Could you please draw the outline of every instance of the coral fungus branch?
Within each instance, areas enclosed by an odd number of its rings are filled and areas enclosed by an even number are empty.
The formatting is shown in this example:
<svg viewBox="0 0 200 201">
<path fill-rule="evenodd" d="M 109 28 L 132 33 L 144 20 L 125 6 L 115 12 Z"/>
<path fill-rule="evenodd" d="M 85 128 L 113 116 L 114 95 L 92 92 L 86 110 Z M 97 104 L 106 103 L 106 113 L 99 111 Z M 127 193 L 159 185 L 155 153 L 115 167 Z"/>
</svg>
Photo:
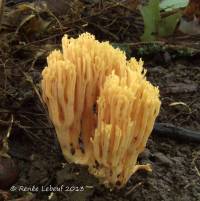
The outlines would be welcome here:
<svg viewBox="0 0 200 201">
<path fill-rule="evenodd" d="M 159 91 L 146 80 L 142 61 L 138 62 L 134 59 L 127 61 L 124 53 L 118 49 L 114 49 L 108 42 L 100 42 L 87 32 L 75 39 L 64 36 L 62 40 L 62 52 L 56 50 L 51 53 L 47 59 L 48 65 L 43 71 L 42 89 L 44 102 L 47 104 L 50 117 L 56 129 L 57 135 L 64 155 L 66 159 L 75 163 L 83 164 L 89 166 L 89 171 L 96 176 L 106 184 L 117 185 L 121 188 L 138 168 L 143 168 L 150 169 L 148 165 L 144 166 L 137 165 L 137 157 L 143 150 L 145 146 L 152 129 L 160 108 Z"/>
</svg>

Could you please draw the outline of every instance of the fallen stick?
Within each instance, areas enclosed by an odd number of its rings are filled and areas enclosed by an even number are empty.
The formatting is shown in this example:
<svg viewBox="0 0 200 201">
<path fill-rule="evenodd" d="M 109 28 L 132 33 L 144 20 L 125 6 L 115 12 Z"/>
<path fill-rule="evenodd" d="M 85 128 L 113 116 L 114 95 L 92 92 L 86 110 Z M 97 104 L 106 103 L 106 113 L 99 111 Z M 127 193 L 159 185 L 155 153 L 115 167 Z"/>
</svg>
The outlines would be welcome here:
<svg viewBox="0 0 200 201">
<path fill-rule="evenodd" d="M 0 27 L 1 29 L 1 24 L 3 16 L 4 8 L 4 6 L 5 0 L 0 0 Z"/>
<path fill-rule="evenodd" d="M 160 136 L 172 138 L 178 140 L 182 140 L 187 142 L 188 141 L 193 142 L 200 143 L 200 132 L 196 131 L 194 131 L 180 127 L 177 127 L 171 124 L 167 123 L 155 123 L 153 131 L 153 134 L 159 135 Z"/>
</svg>

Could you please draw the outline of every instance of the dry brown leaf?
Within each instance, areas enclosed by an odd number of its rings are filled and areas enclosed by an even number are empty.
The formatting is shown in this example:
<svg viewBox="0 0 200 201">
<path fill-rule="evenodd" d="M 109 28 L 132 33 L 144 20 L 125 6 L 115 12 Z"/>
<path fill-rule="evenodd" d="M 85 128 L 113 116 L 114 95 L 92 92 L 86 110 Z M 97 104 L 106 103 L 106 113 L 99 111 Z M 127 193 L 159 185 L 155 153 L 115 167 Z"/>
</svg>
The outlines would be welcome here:
<svg viewBox="0 0 200 201">
<path fill-rule="evenodd" d="M 188 19 L 193 20 L 193 19 L 195 15 L 198 19 L 199 21 L 200 19 L 200 1 L 198 0 L 190 0 L 188 5 L 185 9 L 183 15 L 187 17 Z"/>
<path fill-rule="evenodd" d="M 183 33 L 190 35 L 195 35 L 200 34 L 200 1 L 198 0 L 190 0 L 188 5 L 183 12 L 183 16 L 180 22 L 179 28 L 177 29 Z"/>
<path fill-rule="evenodd" d="M 181 31 L 183 33 L 190 35 L 195 35 L 200 34 L 200 24 L 198 18 L 194 16 L 193 20 L 189 20 L 185 18 L 181 18 L 179 28 L 178 27 L 179 31 Z"/>
</svg>

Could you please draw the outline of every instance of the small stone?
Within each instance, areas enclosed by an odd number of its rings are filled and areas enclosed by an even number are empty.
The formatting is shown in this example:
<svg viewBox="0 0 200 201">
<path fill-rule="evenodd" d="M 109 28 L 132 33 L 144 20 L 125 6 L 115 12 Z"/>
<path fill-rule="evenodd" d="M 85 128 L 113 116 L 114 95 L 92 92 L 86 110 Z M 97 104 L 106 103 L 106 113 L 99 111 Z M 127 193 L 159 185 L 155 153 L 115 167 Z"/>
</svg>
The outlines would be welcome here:
<svg viewBox="0 0 200 201">
<path fill-rule="evenodd" d="M 157 153 L 153 154 L 153 156 L 155 159 L 155 161 L 158 161 L 166 165 L 171 166 L 173 165 L 172 159 L 171 161 L 167 156 L 166 157 L 163 153 L 159 152 L 155 152 Z"/>
<path fill-rule="evenodd" d="M 165 62 L 167 63 L 171 63 L 171 54 L 170 56 L 169 52 L 164 52 L 164 56 L 163 54 Z"/>
<path fill-rule="evenodd" d="M 18 177 L 18 169 L 14 161 L 10 158 L 4 157 L 0 157 L 0 189 L 5 189 L 5 190 L 15 183 Z"/>
<path fill-rule="evenodd" d="M 145 148 L 145 150 L 141 153 L 139 157 L 142 159 L 148 159 L 150 157 L 151 153 L 149 149 Z"/>
<path fill-rule="evenodd" d="M 57 184 L 60 185 L 67 181 L 75 179 L 76 175 L 71 173 L 70 171 L 70 167 L 69 166 L 65 166 L 63 169 L 59 170 L 56 172 L 56 176 Z"/>
<path fill-rule="evenodd" d="M 178 157 L 173 157 L 172 160 L 175 164 L 180 165 L 182 165 L 184 162 L 184 157 L 180 157 L 176 156 Z"/>
</svg>

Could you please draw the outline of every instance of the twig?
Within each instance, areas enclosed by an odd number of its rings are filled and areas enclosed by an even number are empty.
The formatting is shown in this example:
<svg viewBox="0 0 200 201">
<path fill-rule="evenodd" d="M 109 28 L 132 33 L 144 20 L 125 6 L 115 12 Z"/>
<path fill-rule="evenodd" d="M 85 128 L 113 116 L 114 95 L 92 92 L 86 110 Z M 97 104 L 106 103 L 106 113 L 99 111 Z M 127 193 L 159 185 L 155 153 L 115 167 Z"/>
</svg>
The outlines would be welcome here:
<svg viewBox="0 0 200 201">
<path fill-rule="evenodd" d="M 134 190 L 143 184 L 143 182 L 140 182 L 134 186 L 128 191 L 125 193 L 125 196 L 127 196 L 131 194 Z"/>
<path fill-rule="evenodd" d="M 60 28 L 61 33 L 63 33 L 63 26 L 61 22 L 59 20 L 55 14 L 54 16 L 54 13 L 49 9 L 47 8 L 49 7 L 46 7 L 47 11 L 49 14 L 50 15 L 55 19 L 58 24 Z"/>
<path fill-rule="evenodd" d="M 153 44 L 159 45 L 163 47 L 163 45 L 166 49 L 179 50 L 186 49 L 190 50 L 195 53 L 200 53 L 200 49 L 195 48 L 187 47 L 184 45 L 170 44 L 166 42 L 162 41 L 153 41 L 151 42 L 143 42 L 127 43 L 123 43 L 123 45 L 136 48 L 137 47 L 139 47 L 149 45 L 155 45 Z"/>
<path fill-rule="evenodd" d="M 42 105 L 48 120 L 50 125 L 53 127 L 51 122 L 48 116 L 48 113 L 44 102 L 39 92 L 32 79 L 32 78 L 23 71 L 21 69 L 21 71 L 27 80 L 28 81 L 29 81 L 33 88 L 40 101 Z"/>
<path fill-rule="evenodd" d="M 0 0 L 0 29 L 1 27 L 1 26 L 3 15 L 5 3 L 5 0 Z"/>
<path fill-rule="evenodd" d="M 18 124 L 18 127 L 24 130 L 26 134 L 30 134 L 27 136 L 29 136 L 32 141 L 33 139 L 33 143 L 35 139 L 39 142 L 43 142 L 41 143 L 47 147 L 51 146 L 50 145 L 48 142 L 41 140 L 41 138 L 33 133 L 33 132 L 29 130 L 25 127 L 21 126 L 23 125 Z"/>
<path fill-rule="evenodd" d="M 179 127 L 177 127 L 171 124 L 167 123 L 155 123 L 154 129 L 153 130 L 153 134 L 156 134 L 163 137 L 168 137 L 173 138 L 178 140 L 182 140 L 187 142 L 189 141 L 193 142 L 200 143 L 200 132 L 196 131 L 194 131 L 187 129 Z"/>
<path fill-rule="evenodd" d="M 196 171 L 198 176 L 200 177 L 200 170 L 197 168 L 196 161 L 198 158 L 199 156 L 200 158 L 200 152 L 193 152 L 193 154 L 192 154 L 194 157 L 192 161 L 193 166 L 194 164 L 195 171 Z"/>
<path fill-rule="evenodd" d="M 4 94 L 10 97 L 14 100 L 18 102 L 20 101 L 10 93 L 5 90 L 1 88 L 0 87 L 0 91 Z"/>
<path fill-rule="evenodd" d="M 115 40 L 119 41 L 119 39 L 116 35 L 112 33 L 108 30 L 105 29 L 101 26 L 92 22 L 88 22 L 86 23 L 90 24 L 94 26 L 103 32 L 104 34 L 109 35 L 115 39 Z"/>
<path fill-rule="evenodd" d="M 198 176 L 200 177 L 200 172 L 196 165 L 194 166 L 196 167 L 194 167 L 196 171 Z"/>
<path fill-rule="evenodd" d="M 106 11 L 110 11 L 109 10 L 120 6 L 121 5 L 117 2 L 118 3 L 113 4 L 110 6 L 105 7 L 98 12 L 95 13 L 89 16 L 83 17 L 75 20 L 64 25 L 66 26 L 63 28 L 63 30 L 68 29 L 69 26 L 73 24 L 75 24 L 79 22 L 88 20 L 89 19 L 100 15 Z"/>
<path fill-rule="evenodd" d="M 28 76 L 26 72 L 25 74 L 25 72 L 21 70 L 22 74 L 25 76 L 26 80 L 30 83 L 33 88 L 41 103 L 46 113 L 46 108 L 42 98 L 39 92 L 32 79 L 29 75 Z"/>
<path fill-rule="evenodd" d="M 42 104 L 43 109 L 46 115 L 48 122 L 48 123 L 53 129 L 53 126 L 51 120 L 49 119 L 48 112 L 46 108 L 45 104 L 38 90 L 33 81 L 31 77 L 20 68 L 18 67 L 19 69 L 25 77 L 29 82 L 31 85 L 33 89 L 37 95 L 39 99 L 41 104 Z M 36 136 L 29 130 L 26 129 L 28 128 L 21 127 L 22 129 L 28 133 L 32 134 L 34 136 L 40 141 L 42 140 L 37 136 Z M 59 146 L 56 135 L 55 131 L 53 130 L 54 131 L 53 133 L 55 137 L 55 142 L 57 147 L 59 147 Z M 43 143 L 48 146 L 48 143 L 44 142 Z"/>
<path fill-rule="evenodd" d="M 10 136 L 10 135 L 12 128 L 14 120 L 13 114 L 11 114 L 11 116 L 10 125 L 8 129 L 7 136 L 6 134 L 7 140 Z"/>
<path fill-rule="evenodd" d="M 12 124 L 12 126 L 26 129 L 37 130 L 41 130 L 54 129 L 54 127 L 52 126 L 36 126 L 32 125 L 34 126 L 29 126 L 21 125 L 18 121 L 14 121 Z M 10 125 L 10 122 L 6 121 L 0 119 L 0 125 L 6 126 Z M 8 134 L 10 134 L 10 130 L 9 129 Z"/>
<path fill-rule="evenodd" d="M 1 156 L 5 156 L 8 157 L 8 154 L 7 153 L 9 149 L 8 143 L 8 139 L 10 136 L 12 130 L 14 119 L 13 114 L 11 114 L 11 118 L 10 122 L 8 122 L 9 125 L 7 133 L 5 137 L 3 137 L 2 143 L 3 147 L 1 148 L 0 153 Z"/>
</svg>

